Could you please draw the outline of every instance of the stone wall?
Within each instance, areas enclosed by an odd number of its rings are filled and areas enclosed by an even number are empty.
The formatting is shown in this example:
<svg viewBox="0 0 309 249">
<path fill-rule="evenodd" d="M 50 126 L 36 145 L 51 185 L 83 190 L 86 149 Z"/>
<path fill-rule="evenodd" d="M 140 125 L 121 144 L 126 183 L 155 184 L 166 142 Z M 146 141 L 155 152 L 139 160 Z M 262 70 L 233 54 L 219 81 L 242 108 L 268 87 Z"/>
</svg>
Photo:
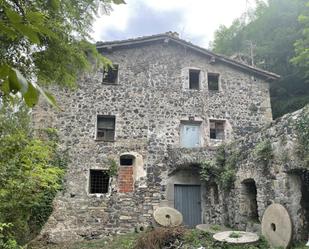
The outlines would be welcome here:
<svg viewBox="0 0 309 249">
<path fill-rule="evenodd" d="M 226 140 L 231 141 L 270 123 L 271 117 L 268 83 L 245 72 L 219 62 L 211 63 L 208 58 L 181 45 L 158 43 L 116 50 L 105 55 L 120 67 L 117 84 L 102 84 L 103 73 L 101 69 L 95 69 L 79 78 L 77 90 L 53 90 L 63 111 L 50 110 L 43 103 L 34 110 L 33 116 L 37 126 L 54 126 L 59 130 L 61 143 L 68 148 L 71 160 L 65 179 L 65 189 L 59 194 L 54 203 L 54 211 L 41 233 L 50 241 L 79 240 L 85 238 L 97 238 L 116 232 L 128 232 L 140 225 L 147 226 L 153 222 L 152 217 L 153 210 L 161 205 L 173 205 L 168 199 L 168 181 L 171 174 L 182 167 L 187 169 L 205 159 L 212 157 L 213 151 L 210 147 L 221 141 L 212 141 L 209 136 L 209 119 L 225 120 L 227 125 L 225 130 Z M 111 176 L 109 190 L 107 194 L 89 194 L 89 169 L 109 169 L 111 159 L 119 164 L 119 156 L 128 153 L 138 153 L 142 163 L 139 164 L 138 177 L 134 179 L 134 192 L 119 193 L 118 176 Z M 201 149 L 180 149 L 180 127 L 181 121 L 193 120 L 201 122 Z M 96 141 L 96 129 L 97 115 L 114 115 L 116 120 L 115 125 L 115 142 Z M 197 68 L 205 75 L 201 82 L 201 90 L 192 90 L 184 88 L 188 77 L 188 68 Z M 220 73 L 219 91 L 208 91 L 206 73 Z M 240 218 L 229 215 L 230 224 L 236 224 Z M 210 214 L 205 211 L 203 215 L 205 221 L 210 219 Z M 251 171 L 246 166 L 242 172 Z M 203 198 L 206 204 L 207 191 Z M 258 206 L 262 210 L 266 204 Z M 221 194 L 219 201 L 223 201 Z"/>
<path fill-rule="evenodd" d="M 260 225 L 265 209 L 272 203 L 278 203 L 284 206 L 288 211 L 291 217 L 293 225 L 293 240 L 304 240 L 308 238 L 309 220 L 309 203 L 308 199 L 309 183 L 308 151 L 303 151 L 300 140 L 301 135 L 297 127 L 299 122 L 303 122 L 308 140 L 309 114 L 309 106 L 294 113 L 286 115 L 256 133 L 250 134 L 236 141 L 227 149 L 227 153 L 233 151 L 237 151 L 239 156 L 236 167 L 236 174 L 234 186 L 230 191 L 220 190 L 220 205 L 212 206 L 209 200 L 206 205 L 210 213 L 206 220 L 211 223 L 215 222 L 211 216 L 215 212 L 220 212 L 217 216 L 221 217 L 221 222 L 233 227 L 246 230 L 260 232 Z M 248 182 L 250 186 L 256 185 L 256 192 L 248 187 Z M 266 149 L 269 142 L 270 147 Z"/>
</svg>

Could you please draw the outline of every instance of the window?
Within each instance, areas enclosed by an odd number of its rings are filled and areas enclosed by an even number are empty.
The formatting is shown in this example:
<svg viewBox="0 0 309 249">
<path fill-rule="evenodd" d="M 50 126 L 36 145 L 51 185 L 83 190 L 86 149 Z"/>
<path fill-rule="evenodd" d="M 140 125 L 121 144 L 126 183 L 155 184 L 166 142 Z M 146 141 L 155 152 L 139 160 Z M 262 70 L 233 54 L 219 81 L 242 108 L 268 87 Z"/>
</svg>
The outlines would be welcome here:
<svg viewBox="0 0 309 249">
<path fill-rule="evenodd" d="M 219 89 L 219 74 L 212 73 L 208 73 L 207 77 L 208 79 L 208 90 L 213 91 L 218 91 Z"/>
<path fill-rule="evenodd" d="M 89 189 L 89 193 L 93 194 L 100 193 L 108 193 L 109 180 L 109 176 L 107 170 L 90 170 L 90 180 Z"/>
<path fill-rule="evenodd" d="M 104 68 L 103 75 L 103 83 L 115 84 L 117 83 L 118 73 L 118 65 L 114 65 L 111 67 Z"/>
<path fill-rule="evenodd" d="M 210 139 L 218 139 L 223 140 L 224 138 L 224 129 L 225 121 L 211 120 L 210 121 Z"/>
<path fill-rule="evenodd" d="M 98 117 L 97 115 L 97 134 L 96 138 L 97 140 L 108 141 L 114 141 L 115 131 L 115 116 L 103 116 L 99 115 Z"/>
<path fill-rule="evenodd" d="M 130 154 L 120 155 L 120 165 L 118 173 L 118 188 L 120 193 L 124 193 L 133 192 L 134 190 L 134 183 L 135 181 L 134 176 L 134 172 L 135 156 Z"/>
<path fill-rule="evenodd" d="M 121 156 L 120 157 L 120 166 L 132 166 L 134 163 L 134 156 L 130 155 L 123 155 Z"/>
<path fill-rule="evenodd" d="M 181 124 L 180 137 L 180 143 L 182 147 L 191 148 L 196 147 L 200 147 L 201 144 L 200 139 L 200 127 L 201 123 L 199 122 L 184 122 Z"/>
<path fill-rule="evenodd" d="M 199 87 L 200 77 L 200 70 L 196 70 L 190 69 L 189 72 L 189 89 L 192 89 L 199 90 L 200 86 Z"/>
</svg>

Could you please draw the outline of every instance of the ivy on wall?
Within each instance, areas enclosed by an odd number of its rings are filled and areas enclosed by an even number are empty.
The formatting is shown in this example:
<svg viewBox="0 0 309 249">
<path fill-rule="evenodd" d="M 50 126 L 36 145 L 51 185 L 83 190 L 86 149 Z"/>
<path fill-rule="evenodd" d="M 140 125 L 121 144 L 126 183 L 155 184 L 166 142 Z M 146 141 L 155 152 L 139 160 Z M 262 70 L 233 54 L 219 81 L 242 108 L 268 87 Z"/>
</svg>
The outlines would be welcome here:
<svg viewBox="0 0 309 249">
<path fill-rule="evenodd" d="M 239 154 L 238 150 L 232 150 L 226 145 L 221 145 L 218 149 L 216 156 L 214 160 L 208 160 L 203 162 L 201 166 L 201 170 L 200 172 L 201 178 L 207 182 L 214 181 L 223 189 L 226 190 L 230 189 L 233 185 L 236 175 L 236 167 L 237 161 L 239 157 Z"/>
</svg>

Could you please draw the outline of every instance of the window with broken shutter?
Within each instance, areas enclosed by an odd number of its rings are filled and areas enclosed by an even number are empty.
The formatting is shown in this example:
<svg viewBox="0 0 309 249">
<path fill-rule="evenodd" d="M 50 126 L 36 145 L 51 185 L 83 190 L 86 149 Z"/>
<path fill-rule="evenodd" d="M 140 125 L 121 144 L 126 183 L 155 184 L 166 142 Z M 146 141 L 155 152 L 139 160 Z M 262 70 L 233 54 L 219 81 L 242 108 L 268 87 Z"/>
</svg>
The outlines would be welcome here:
<svg viewBox="0 0 309 249">
<path fill-rule="evenodd" d="M 224 135 L 224 130 L 225 122 L 220 120 L 210 120 L 210 137 L 211 139 L 215 139 L 224 140 L 225 134 Z"/>
<path fill-rule="evenodd" d="M 103 73 L 103 83 L 108 84 L 115 84 L 117 83 L 118 75 L 118 65 L 114 65 L 116 64 L 112 65 L 112 67 L 108 67 L 104 68 Z"/>
<path fill-rule="evenodd" d="M 96 135 L 97 140 L 108 141 L 114 141 L 115 137 L 115 116 L 104 116 L 101 115 L 97 116 L 97 137 Z"/>
</svg>

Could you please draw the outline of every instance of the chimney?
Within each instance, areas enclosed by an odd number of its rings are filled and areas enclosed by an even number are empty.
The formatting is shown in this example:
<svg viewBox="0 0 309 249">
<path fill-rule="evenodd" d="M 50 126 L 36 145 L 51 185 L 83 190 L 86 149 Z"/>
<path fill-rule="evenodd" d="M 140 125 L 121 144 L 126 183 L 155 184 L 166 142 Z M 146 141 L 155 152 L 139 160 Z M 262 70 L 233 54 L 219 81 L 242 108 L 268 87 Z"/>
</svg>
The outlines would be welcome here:
<svg viewBox="0 0 309 249">
<path fill-rule="evenodd" d="M 179 38 L 179 33 L 170 31 L 169 31 L 167 32 L 166 33 L 166 34 L 175 38 Z"/>
</svg>

